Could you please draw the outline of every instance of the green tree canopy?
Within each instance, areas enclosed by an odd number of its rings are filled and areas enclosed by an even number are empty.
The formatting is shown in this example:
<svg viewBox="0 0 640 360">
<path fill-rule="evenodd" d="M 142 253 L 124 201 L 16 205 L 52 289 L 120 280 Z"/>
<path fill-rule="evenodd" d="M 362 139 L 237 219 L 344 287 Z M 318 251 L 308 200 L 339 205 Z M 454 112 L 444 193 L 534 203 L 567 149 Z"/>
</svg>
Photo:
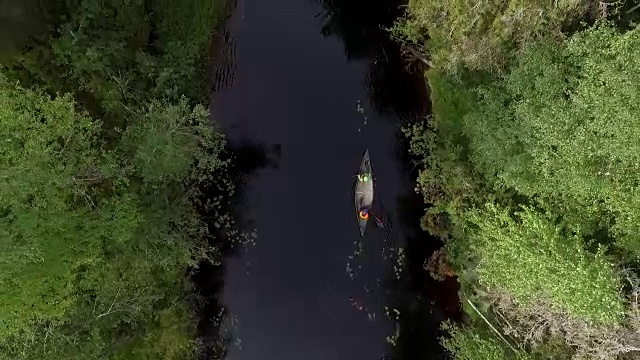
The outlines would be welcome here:
<svg viewBox="0 0 640 360">
<path fill-rule="evenodd" d="M 130 201 L 125 198 L 102 199 L 99 193 L 116 192 L 113 183 L 105 176 L 110 162 L 100 150 L 96 137 L 99 125 L 77 110 L 68 96 L 51 99 L 40 93 L 22 89 L 0 77 L 0 209 L 0 237 L 2 244 L 0 255 L 0 317 L 2 321 L 0 335 L 11 333 L 40 318 L 60 318 L 74 301 L 72 282 L 79 267 L 93 266 L 102 254 L 102 243 L 130 241 L 132 230 L 137 225 L 138 216 Z"/>
<path fill-rule="evenodd" d="M 98 138 L 101 126 L 79 110 L 69 96 L 51 97 L 45 93 L 24 89 L 0 77 L 0 270 L 0 353 L 27 359 L 62 356 L 69 359 L 85 359 L 92 353 L 105 357 L 183 359 L 195 350 L 193 313 L 184 298 L 191 287 L 185 275 L 188 266 L 195 266 L 203 259 L 217 260 L 214 248 L 206 243 L 207 225 L 194 208 L 199 183 L 223 174 L 225 163 L 219 157 L 224 147 L 224 138 L 208 124 L 208 113 L 200 106 L 190 107 L 185 100 L 175 104 L 159 101 L 142 110 L 137 118 L 145 120 L 128 127 L 117 147 L 106 151 Z M 231 222 L 217 207 L 211 212 L 217 225 L 228 228 Z M 29 338 L 39 345 L 29 346 Z"/>
<path fill-rule="evenodd" d="M 441 338 L 441 343 L 452 356 L 453 360 L 505 360 L 509 359 L 518 360 L 530 360 L 533 359 L 523 352 L 514 353 L 506 348 L 507 346 L 497 339 L 486 333 L 476 331 L 472 328 L 467 326 L 458 326 L 449 321 L 442 323 L 442 328 L 448 332 L 448 336 Z"/>
<path fill-rule="evenodd" d="M 1 58 L 4 76 L 21 81 L 22 86 L 48 91 L 27 90 L 0 78 L 0 313 L 0 359 L 189 359 L 197 348 L 195 311 L 197 307 L 188 270 L 204 260 L 219 261 L 219 252 L 209 231 L 210 227 L 235 236 L 231 217 L 223 207 L 234 191 L 225 174 L 224 137 L 211 123 L 204 104 L 209 94 L 206 88 L 211 35 L 224 13 L 224 2 L 199 0 L 121 1 L 74 0 L 59 4 L 46 18 L 53 21 L 35 33 L 21 33 L 12 53 Z M 218 192 L 215 197 L 202 196 L 204 186 Z M 59 93 L 74 95 L 50 96 Z"/>
<path fill-rule="evenodd" d="M 561 30 L 564 25 L 582 17 L 589 7 L 589 2 L 582 0 L 543 1 L 519 0 L 498 0 L 480 1 L 458 0 L 412 0 L 409 4 L 408 16 L 396 23 L 392 31 L 398 38 L 422 49 L 427 53 L 438 70 L 454 72 L 463 67 L 473 70 L 499 70 L 511 60 L 528 44 L 542 39 L 546 41 L 563 39 L 564 35 Z"/>
<path fill-rule="evenodd" d="M 638 176 L 640 169 L 640 125 L 637 120 L 640 109 L 640 74 L 637 70 L 640 63 L 640 30 L 636 29 L 622 34 L 605 24 L 575 35 L 565 46 L 542 44 L 530 47 L 504 81 L 500 80 L 478 89 L 480 99 L 478 108 L 464 117 L 464 131 L 471 138 L 472 160 L 485 176 L 499 179 L 500 186 L 510 187 L 525 195 L 539 198 L 557 213 L 562 213 L 575 232 L 593 232 L 596 226 L 608 226 L 608 224 L 591 224 L 607 216 L 612 218 L 611 234 L 617 238 L 620 245 L 638 255 L 640 250 L 640 183 Z"/>
<path fill-rule="evenodd" d="M 576 236 L 570 237 L 563 236 L 561 228 L 554 225 L 551 220 L 533 210 L 526 208 L 518 214 L 518 220 L 512 218 L 508 210 L 489 205 L 483 212 L 469 212 L 466 217 L 473 225 L 469 230 L 469 240 L 479 259 L 477 270 L 480 284 L 495 292 L 506 291 L 514 297 L 519 304 L 528 305 L 538 302 L 549 301 L 556 311 L 565 312 L 576 318 L 583 319 L 603 324 L 615 324 L 621 321 L 625 313 L 623 298 L 620 293 L 621 285 L 616 269 L 603 253 L 592 254 L 585 250 L 583 240 Z"/>
</svg>

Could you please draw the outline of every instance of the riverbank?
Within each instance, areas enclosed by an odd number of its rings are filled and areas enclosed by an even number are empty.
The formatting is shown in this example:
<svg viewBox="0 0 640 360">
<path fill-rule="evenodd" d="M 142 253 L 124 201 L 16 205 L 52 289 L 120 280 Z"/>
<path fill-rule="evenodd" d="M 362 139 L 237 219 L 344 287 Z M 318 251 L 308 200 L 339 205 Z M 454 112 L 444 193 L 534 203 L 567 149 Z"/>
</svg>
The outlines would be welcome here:
<svg viewBox="0 0 640 360">
<path fill-rule="evenodd" d="M 0 359 L 76 359 L 99 358 L 122 359 L 185 359 L 206 351 L 220 356 L 224 351 L 224 340 L 219 335 L 220 325 L 199 327 L 199 316 L 221 306 L 217 301 L 217 294 L 195 288 L 191 276 L 200 267 L 221 262 L 225 243 L 243 237 L 235 228 L 230 206 L 235 186 L 229 172 L 230 158 L 224 137 L 208 116 L 210 46 L 213 33 L 228 14 L 224 2 L 166 0 L 150 4 L 87 0 L 54 5 L 41 3 L 28 9 L 18 2 L 2 13 L 17 17 L 15 24 L 34 19 L 23 18 L 36 8 L 44 14 L 35 34 L 4 37 L 13 42 L 4 55 L 0 89 L 1 185 L 0 194 L 0 218 L 2 242 L 0 285 Z"/>
<path fill-rule="evenodd" d="M 431 89 L 433 116 L 408 130 L 414 154 L 423 158 L 424 166 L 418 178 L 418 186 L 429 208 L 422 221 L 423 227 L 443 240 L 444 257 L 434 275 L 455 272 L 461 287 L 460 295 L 468 320 L 465 325 L 442 324 L 451 334 L 442 342 L 455 359 L 574 358 L 604 359 L 629 358 L 638 355 L 637 306 L 631 294 L 638 290 L 638 215 L 637 152 L 624 144 L 638 144 L 638 79 L 634 64 L 640 54 L 639 30 L 628 25 L 637 14 L 631 4 L 597 5 L 577 0 L 550 5 L 524 5 L 514 1 L 495 11 L 497 4 L 473 5 L 461 2 L 415 0 L 409 6 L 408 15 L 393 28 L 394 37 L 414 49 L 413 55 L 433 65 L 425 75 Z"/>
</svg>

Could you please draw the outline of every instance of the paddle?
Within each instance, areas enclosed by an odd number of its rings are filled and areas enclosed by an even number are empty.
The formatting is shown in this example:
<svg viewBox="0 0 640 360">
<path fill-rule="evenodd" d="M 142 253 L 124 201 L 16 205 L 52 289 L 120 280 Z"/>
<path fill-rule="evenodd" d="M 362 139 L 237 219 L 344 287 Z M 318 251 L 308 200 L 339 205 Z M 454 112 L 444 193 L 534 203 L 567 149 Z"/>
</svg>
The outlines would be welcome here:
<svg viewBox="0 0 640 360">
<path fill-rule="evenodd" d="M 380 228 L 384 228 L 384 224 L 383 220 L 382 220 L 374 214 L 369 209 L 369 213 L 375 218 L 377 226 Z"/>
</svg>

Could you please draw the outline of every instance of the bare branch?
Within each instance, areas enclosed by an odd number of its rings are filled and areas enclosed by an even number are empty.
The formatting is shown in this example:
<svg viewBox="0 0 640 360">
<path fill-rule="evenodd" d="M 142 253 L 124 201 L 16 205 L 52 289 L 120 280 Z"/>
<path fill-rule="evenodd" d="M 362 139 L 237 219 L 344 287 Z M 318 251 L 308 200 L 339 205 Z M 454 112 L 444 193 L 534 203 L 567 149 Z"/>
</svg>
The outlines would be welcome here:
<svg viewBox="0 0 640 360">
<path fill-rule="evenodd" d="M 469 304 L 473 309 L 498 336 L 512 351 L 517 352 L 517 351 L 503 336 L 486 318 L 476 307 L 470 299 L 463 293 L 466 299 Z"/>
<path fill-rule="evenodd" d="M 95 320 L 96 320 L 111 313 L 112 311 L 113 306 L 115 303 L 119 295 L 121 288 L 119 288 L 109 308 L 106 313 L 101 314 L 96 317 Z"/>
<path fill-rule="evenodd" d="M 626 270 L 622 273 L 631 286 L 631 290 L 628 294 L 628 312 L 622 324 L 616 325 L 604 325 L 594 324 L 585 320 L 574 318 L 563 312 L 554 309 L 550 302 L 541 299 L 526 306 L 518 303 L 506 292 L 493 290 L 479 293 L 491 304 L 494 312 L 504 319 L 508 326 L 503 326 L 503 330 L 506 334 L 522 340 L 534 348 L 541 344 L 551 336 L 561 336 L 575 352 L 573 359 L 607 360 L 614 359 L 621 355 L 640 352 L 640 313 L 639 308 L 640 288 L 638 279 L 632 271 Z"/>
</svg>

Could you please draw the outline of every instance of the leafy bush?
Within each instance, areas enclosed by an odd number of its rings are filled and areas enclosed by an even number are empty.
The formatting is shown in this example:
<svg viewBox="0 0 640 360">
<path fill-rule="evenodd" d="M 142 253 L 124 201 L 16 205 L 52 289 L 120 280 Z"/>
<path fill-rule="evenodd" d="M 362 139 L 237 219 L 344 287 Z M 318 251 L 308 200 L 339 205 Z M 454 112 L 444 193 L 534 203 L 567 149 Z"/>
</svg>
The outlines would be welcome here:
<svg viewBox="0 0 640 360">
<path fill-rule="evenodd" d="M 499 0 L 415 0 L 410 3 L 407 17 L 397 22 L 393 29 L 394 35 L 400 39 L 422 48 L 428 52 L 435 67 L 448 72 L 456 72 L 461 66 L 473 70 L 499 70 L 506 64 L 526 45 L 541 39 L 550 40 L 560 40 L 565 37 L 561 31 L 564 24 L 580 18 L 588 9 L 589 2 L 582 0 L 547 1 Z"/>
<path fill-rule="evenodd" d="M 217 160 L 221 149 L 217 148 L 215 154 L 207 154 L 199 141 L 200 137 L 204 135 L 215 136 L 214 141 L 219 143 L 223 141 L 222 135 L 211 131 L 211 126 L 208 122 L 208 112 L 203 106 L 198 105 L 191 110 L 184 97 L 180 102 L 174 104 L 155 101 L 149 104 L 144 114 L 123 133 L 122 146 L 127 155 L 131 160 L 136 173 L 145 183 L 157 186 L 167 182 L 178 181 L 189 176 L 194 159 L 212 157 Z"/>
<path fill-rule="evenodd" d="M 136 106 L 152 99 L 170 99 L 177 102 L 184 94 L 189 100 L 191 105 L 205 101 L 208 97 L 206 69 L 208 65 L 210 40 L 224 13 L 224 3 L 220 1 L 192 0 L 185 1 L 165 0 L 148 3 L 140 1 L 110 0 L 106 1 L 78 0 L 67 12 L 68 20 L 61 24 L 59 30 L 46 40 L 50 44 L 32 47 L 19 57 L 18 66 L 19 76 L 25 83 L 42 85 L 51 89 L 79 94 L 78 99 L 93 115 L 102 118 L 108 127 L 125 127 L 124 119 L 133 115 Z"/>
<path fill-rule="evenodd" d="M 17 358 L 58 357 L 85 359 L 91 351 L 106 357 L 123 352 L 156 354 L 158 358 L 181 359 L 194 350 L 194 323 L 183 299 L 190 286 L 184 277 L 187 266 L 195 266 L 201 259 L 214 256 L 203 235 L 206 227 L 189 202 L 196 193 L 190 189 L 203 173 L 215 174 L 222 169 L 222 161 L 203 161 L 193 174 L 190 166 L 199 164 L 193 157 L 198 155 L 216 158 L 224 145 L 221 135 L 213 136 L 213 130 L 206 125 L 207 113 L 199 107 L 192 113 L 184 102 L 179 105 L 158 105 L 147 113 L 147 127 L 143 130 L 131 127 L 125 137 L 136 155 L 152 147 L 174 165 L 159 166 L 157 161 L 148 161 L 143 157 L 122 158 L 114 151 L 102 150 L 98 139 L 99 125 L 77 109 L 68 96 L 51 99 L 45 94 L 19 88 L 3 79 L 0 83 L 0 180 L 1 235 L 0 314 L 0 352 Z M 151 146 L 148 139 L 167 139 L 166 128 L 187 139 L 189 144 L 155 140 Z M 42 346 L 26 346 L 28 339 L 38 338 Z M 148 187 L 137 180 L 136 173 L 154 186 Z M 206 153 L 204 145 L 217 151 Z"/>
<path fill-rule="evenodd" d="M 518 42 L 509 37 L 496 36 L 495 22 L 484 23 L 486 31 L 465 24 L 457 32 L 455 19 L 469 17 L 468 9 L 457 13 L 450 10 L 459 5 L 480 7 L 486 3 L 412 3 L 411 20 L 394 31 L 415 46 L 430 46 L 435 66 L 427 72 L 431 93 L 433 116 L 408 130 L 413 152 L 425 162 L 417 184 L 430 207 L 422 226 L 445 240 L 446 261 L 454 267 L 463 291 L 473 294 L 480 307 L 498 321 L 507 317 L 510 322 L 502 324 L 505 331 L 534 347 L 528 350 L 547 359 L 559 354 L 607 359 L 637 350 L 637 303 L 623 301 L 630 288 L 621 284 L 619 270 L 637 265 L 639 258 L 640 203 L 638 175 L 638 102 L 639 29 L 621 32 L 605 22 L 566 38 L 531 31 L 533 41 Z M 449 62 L 448 56 L 460 50 L 464 41 L 453 36 L 474 38 L 476 29 L 483 37 L 499 39 L 505 48 L 497 48 L 509 61 L 473 64 L 472 53 L 462 51 Z M 572 14 L 562 13 L 549 28 L 553 34 Z M 509 9 L 505 7 L 478 20 L 477 24 Z M 513 30 L 528 32 L 535 23 Z M 510 300 L 497 306 L 496 295 Z M 420 6 L 428 10 L 419 14 L 415 10 Z M 440 9 L 440 19 L 432 9 Z M 453 38 L 437 42 L 449 34 Z M 429 44 L 425 36 L 434 36 Z"/>
<path fill-rule="evenodd" d="M 603 324 L 617 324 L 625 314 L 623 300 L 619 292 L 621 284 L 615 268 L 601 252 L 593 255 L 584 250 L 582 239 L 578 237 L 565 237 L 561 235 L 561 230 L 548 219 L 529 208 L 524 208 L 518 215 L 518 222 L 511 218 L 509 211 L 488 204 L 486 211 L 476 211 L 468 213 L 466 219 L 478 229 L 469 228 L 469 240 L 480 259 L 477 269 L 480 284 L 491 290 L 505 290 L 514 297 L 517 302 L 528 306 L 533 303 L 548 300 L 555 309 L 566 312 L 575 317 Z"/>
<path fill-rule="evenodd" d="M 480 88 L 481 106 L 465 117 L 465 132 L 471 135 L 472 162 L 488 177 L 497 177 L 501 186 L 510 187 L 527 196 L 539 196 L 547 208 L 562 215 L 574 232 L 588 233 L 595 231 L 594 223 L 608 214 L 615 219 L 611 229 L 619 244 L 636 255 L 640 254 L 640 242 L 637 236 L 640 224 L 640 186 L 637 175 L 640 169 L 640 155 L 633 144 L 640 144 L 640 128 L 636 119 L 640 111 L 640 76 L 637 71 L 640 57 L 640 30 L 633 30 L 621 35 L 605 24 L 576 35 L 563 47 L 542 44 L 529 49 L 506 79 Z"/>
<path fill-rule="evenodd" d="M 76 268 L 94 263 L 101 254 L 99 242 L 123 240 L 117 232 L 108 229 L 126 229 L 136 225 L 135 215 L 123 211 L 120 219 L 96 216 L 91 210 L 97 205 L 87 194 L 92 191 L 92 185 L 102 179 L 91 179 L 91 173 L 102 167 L 101 153 L 95 148 L 98 126 L 87 117 L 76 111 L 68 96 L 51 100 L 39 93 L 20 89 L 0 77 L 0 209 L 0 232 L 2 241 L 0 283 L 0 336 L 12 333 L 30 321 L 45 317 L 59 319 L 73 303 L 71 282 Z M 98 226 L 103 232 L 86 232 Z"/>
<path fill-rule="evenodd" d="M 447 321 L 442 324 L 442 328 L 449 333 L 449 337 L 441 338 L 441 344 L 451 353 L 453 360 L 504 360 L 508 359 L 521 360 L 528 360 L 532 358 L 522 352 L 515 354 L 505 348 L 504 344 L 489 335 L 475 331 L 471 328 L 467 327 L 459 327 Z"/>
<path fill-rule="evenodd" d="M 66 13 L 61 24 L 42 41 L 34 41 L 2 71 L 26 85 L 45 88 L 50 95 L 37 90 L 25 90 L 3 79 L 0 85 L 0 180 L 3 186 L 0 190 L 0 270 L 0 359 L 190 359 L 201 346 L 196 339 L 196 306 L 187 268 L 197 266 L 202 260 L 218 261 L 219 250 L 208 243 L 210 226 L 235 234 L 231 217 L 221 206 L 227 195 L 233 195 L 233 185 L 226 178 L 225 139 L 210 122 L 204 106 L 195 104 L 209 97 L 204 85 L 211 34 L 222 15 L 222 2 L 165 0 L 154 3 L 123 0 L 78 0 L 60 7 Z M 213 199 L 202 199 L 201 189 L 206 185 L 215 184 L 222 194 Z M 69 94 L 51 99 L 51 94 L 72 92 L 77 105 Z"/>
</svg>

